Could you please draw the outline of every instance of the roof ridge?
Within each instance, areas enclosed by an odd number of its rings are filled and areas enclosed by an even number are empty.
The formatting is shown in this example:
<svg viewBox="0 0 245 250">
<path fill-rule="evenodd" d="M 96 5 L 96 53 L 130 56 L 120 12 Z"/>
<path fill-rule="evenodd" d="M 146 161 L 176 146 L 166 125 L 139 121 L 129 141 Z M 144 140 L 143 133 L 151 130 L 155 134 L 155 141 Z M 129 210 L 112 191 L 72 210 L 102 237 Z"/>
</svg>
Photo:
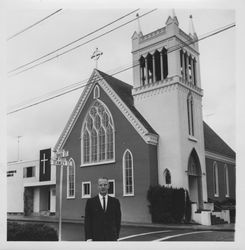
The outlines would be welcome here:
<svg viewBox="0 0 245 250">
<path fill-rule="evenodd" d="M 126 87 L 128 87 L 132 89 L 133 87 L 133 86 L 117 78 L 115 78 L 115 77 L 104 72 L 97 69 L 96 70 L 100 73 L 98 74 L 105 75 L 107 77 L 109 77 L 115 80 L 121 84 Z"/>
</svg>

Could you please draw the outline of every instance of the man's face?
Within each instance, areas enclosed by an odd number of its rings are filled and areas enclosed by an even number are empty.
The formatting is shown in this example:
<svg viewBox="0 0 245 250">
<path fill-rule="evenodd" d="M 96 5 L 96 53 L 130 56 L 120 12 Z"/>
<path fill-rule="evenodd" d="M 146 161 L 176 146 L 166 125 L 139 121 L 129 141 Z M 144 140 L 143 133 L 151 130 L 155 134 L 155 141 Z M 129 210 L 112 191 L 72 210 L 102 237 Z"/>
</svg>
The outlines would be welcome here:
<svg viewBox="0 0 245 250">
<path fill-rule="evenodd" d="M 108 181 L 107 179 L 99 179 L 98 182 L 98 189 L 100 194 L 104 196 L 105 195 L 108 193 L 109 186 Z"/>
</svg>

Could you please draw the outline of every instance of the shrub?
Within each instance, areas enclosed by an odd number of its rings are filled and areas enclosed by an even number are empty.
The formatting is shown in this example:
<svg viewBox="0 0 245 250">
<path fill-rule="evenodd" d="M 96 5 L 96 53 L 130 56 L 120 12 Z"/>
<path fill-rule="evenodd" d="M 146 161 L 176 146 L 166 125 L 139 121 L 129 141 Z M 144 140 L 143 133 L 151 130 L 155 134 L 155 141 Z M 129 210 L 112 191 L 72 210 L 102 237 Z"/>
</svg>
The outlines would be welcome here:
<svg viewBox="0 0 245 250">
<path fill-rule="evenodd" d="M 44 224 L 34 223 L 25 223 L 21 224 L 16 222 L 8 222 L 7 227 L 7 240 L 10 241 L 57 241 L 58 239 L 57 233 L 55 229 L 51 227 Z"/>
<path fill-rule="evenodd" d="M 180 189 L 162 186 L 158 185 L 159 186 L 150 187 L 147 194 L 147 198 L 150 203 L 149 208 L 152 218 L 152 222 L 165 223 L 180 223 L 184 221 L 189 223 L 191 215 L 191 207 L 189 197 L 185 195 L 185 192 L 189 193 L 182 188 Z"/>
<path fill-rule="evenodd" d="M 186 199 L 185 214 L 185 220 L 184 218 L 185 223 L 189 223 L 191 219 L 191 202 L 190 200 L 188 191 L 186 189 Z"/>
</svg>

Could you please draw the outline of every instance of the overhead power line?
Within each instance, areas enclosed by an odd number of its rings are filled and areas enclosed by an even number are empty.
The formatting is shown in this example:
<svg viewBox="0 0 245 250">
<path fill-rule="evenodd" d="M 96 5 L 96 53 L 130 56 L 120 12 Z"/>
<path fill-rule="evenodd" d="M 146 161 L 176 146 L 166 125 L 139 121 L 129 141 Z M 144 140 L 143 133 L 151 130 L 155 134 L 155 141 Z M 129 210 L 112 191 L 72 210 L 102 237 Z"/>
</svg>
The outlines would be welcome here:
<svg viewBox="0 0 245 250">
<path fill-rule="evenodd" d="M 89 33 L 67 44 L 61 47 L 46 54 L 40 57 L 22 65 L 15 68 L 9 71 L 8 73 L 11 73 L 27 66 L 42 59 L 55 53 L 77 42 L 99 31 L 113 24 L 126 17 L 139 10 L 139 8 L 126 14 L 119 18 L 118 18 L 111 22 Z"/>
<path fill-rule="evenodd" d="M 14 34 L 7 38 L 7 42 L 8 41 L 19 35 L 32 28 L 38 24 L 49 18 L 54 15 L 61 11 L 63 9 L 60 9 L 56 11 L 42 19 L 29 26 L 18 32 Z"/>
<path fill-rule="evenodd" d="M 22 107 L 18 107 L 7 113 L 7 115 L 12 114 L 17 112 L 37 105 L 42 103 L 72 92 L 84 87 L 90 84 L 91 83 L 87 83 L 88 79 L 85 79 L 85 80 L 78 82 L 58 90 L 48 93 L 49 94 L 56 93 L 54 92 L 60 91 L 58 92 L 63 91 L 63 92 L 55 94 L 52 96 L 46 97 L 45 99 L 39 100 L 34 103 L 28 104 Z M 184 44 L 171 47 L 168 49 L 167 53 L 171 53 L 182 48 L 190 45 L 199 41 L 206 39 L 219 33 L 223 32 L 236 26 L 235 23 L 232 23 L 216 30 L 210 32 L 204 35 L 197 39 L 186 40 Z M 113 76 L 119 74 L 128 70 L 135 67 L 139 66 L 139 64 L 136 64 L 132 66 L 128 66 L 116 72 L 111 74 L 111 76 Z M 65 91 L 63 90 L 67 88 L 71 88 Z"/>
<path fill-rule="evenodd" d="M 138 19 L 138 18 L 142 18 L 142 17 L 151 13 L 157 9 L 153 9 L 153 10 L 147 12 L 138 17 L 131 19 L 131 20 L 124 23 L 106 32 L 91 39 L 87 41 L 72 48 L 65 51 L 50 58 L 36 64 L 32 66 L 20 71 L 16 73 L 14 73 L 10 76 L 14 76 L 29 70 L 45 63 L 54 59 L 70 52 L 95 40 L 112 32 L 134 21 Z M 16 70 L 13 70 L 8 73 L 10 73 Z"/>
</svg>

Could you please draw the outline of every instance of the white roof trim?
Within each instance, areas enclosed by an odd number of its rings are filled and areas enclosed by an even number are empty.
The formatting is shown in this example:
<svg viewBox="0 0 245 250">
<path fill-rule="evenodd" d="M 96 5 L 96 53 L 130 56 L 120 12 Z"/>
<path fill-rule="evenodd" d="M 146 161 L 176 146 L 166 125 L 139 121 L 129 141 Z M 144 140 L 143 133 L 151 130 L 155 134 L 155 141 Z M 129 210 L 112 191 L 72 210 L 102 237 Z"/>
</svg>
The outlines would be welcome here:
<svg viewBox="0 0 245 250">
<path fill-rule="evenodd" d="M 236 163 L 235 159 L 228 157 L 218 154 L 213 153 L 209 151 L 205 151 L 205 157 L 216 160 L 219 160 L 225 162 L 230 163 L 235 165 Z"/>
<path fill-rule="evenodd" d="M 72 129 L 81 112 L 92 89 L 95 82 L 92 82 L 95 76 L 101 79 L 96 82 L 103 88 L 103 89 L 112 100 L 122 113 L 132 125 L 141 136 L 147 144 L 157 145 L 158 141 L 158 135 L 149 136 L 149 132 L 135 116 L 133 113 L 126 105 L 116 93 L 109 85 L 106 81 L 99 73 L 97 70 L 94 70 L 89 80 L 87 85 L 81 95 L 68 121 L 55 146 L 54 149 L 57 150 L 62 148 Z"/>
</svg>

